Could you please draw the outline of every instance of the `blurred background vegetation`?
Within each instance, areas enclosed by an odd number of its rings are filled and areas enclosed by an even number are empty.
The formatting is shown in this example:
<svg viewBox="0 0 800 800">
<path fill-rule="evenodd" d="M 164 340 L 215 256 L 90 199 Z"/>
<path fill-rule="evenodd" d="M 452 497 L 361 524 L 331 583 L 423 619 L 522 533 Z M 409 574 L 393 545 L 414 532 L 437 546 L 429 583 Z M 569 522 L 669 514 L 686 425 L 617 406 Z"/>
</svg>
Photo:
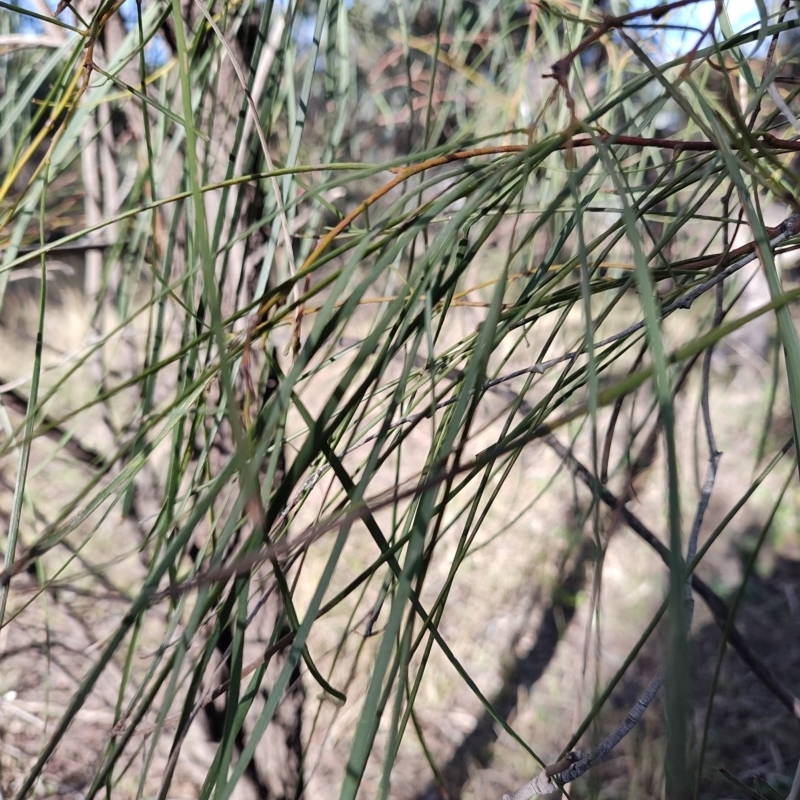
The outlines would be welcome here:
<svg viewBox="0 0 800 800">
<path fill-rule="evenodd" d="M 793 443 L 800 424 L 800 354 L 796 252 L 800 238 L 797 16 L 793 2 L 538 2 L 446 0 L 61 0 L 0 1 L 0 507 L 4 561 L 0 592 L 0 791 L 3 797 L 501 798 L 576 750 L 554 773 L 572 797 L 797 797 L 800 705 L 800 489 Z"/>
</svg>

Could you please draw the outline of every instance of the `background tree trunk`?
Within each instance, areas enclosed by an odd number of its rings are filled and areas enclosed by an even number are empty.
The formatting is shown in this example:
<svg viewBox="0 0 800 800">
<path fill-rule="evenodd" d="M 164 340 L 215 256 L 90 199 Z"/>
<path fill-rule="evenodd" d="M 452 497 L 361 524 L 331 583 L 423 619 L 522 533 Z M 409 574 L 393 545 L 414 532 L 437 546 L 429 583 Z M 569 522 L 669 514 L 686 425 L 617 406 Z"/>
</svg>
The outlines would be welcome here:
<svg viewBox="0 0 800 800">
<path fill-rule="evenodd" d="M 302 792 L 302 717 L 305 692 L 300 672 L 296 669 L 284 698 L 255 751 L 255 756 L 234 796 L 241 800 L 249 798 L 294 798 Z M 207 142 L 199 141 L 198 161 L 206 171 L 205 184 L 222 182 L 228 175 L 236 147 L 237 124 L 248 111 L 243 88 L 230 59 L 236 58 L 244 75 L 251 55 L 243 53 L 238 40 L 254 41 L 254 35 L 240 33 L 240 37 L 226 34 L 226 54 L 213 68 L 208 81 L 213 90 L 206 92 L 196 122 L 197 129 L 206 132 Z M 247 236 L 242 234 L 265 205 L 257 187 L 249 185 L 229 191 L 215 267 L 223 320 L 231 317 L 237 310 L 251 301 L 256 273 L 244 274 L 248 256 L 263 251 L 264 235 L 259 229 Z M 257 660 L 271 641 L 286 632 L 282 601 L 273 579 L 252 582 L 259 591 L 251 591 L 251 619 L 246 635 L 245 664 Z M 157 256 L 171 259 L 173 276 L 187 270 L 187 220 L 181 204 L 169 204 L 159 209 L 162 235 Z M 185 745 L 207 749 L 205 743 L 219 743 L 227 710 L 225 694 L 206 706 L 193 724 L 202 730 L 185 738 Z M 280 654 L 273 658 L 235 744 L 239 753 L 246 746 L 285 660 Z M 236 448 L 229 421 L 223 418 L 217 427 L 209 416 L 205 432 L 213 437 L 209 462 L 212 478 L 232 457 Z M 141 519 L 156 516 L 164 500 L 164 489 L 150 469 L 142 470 L 136 493 L 135 516 Z M 216 642 L 217 658 L 209 663 L 203 694 L 231 677 L 230 647 L 232 639 L 230 624 Z M 170 196 L 188 188 L 184 143 L 163 174 L 158 196 Z M 113 53 L 127 35 L 119 15 L 109 18 L 98 54 Z M 283 26 L 283 19 L 274 20 L 255 80 L 263 84 Z M 221 190 L 204 193 L 208 231 L 211 238 L 223 199 Z M 145 142 L 144 117 L 127 113 L 125 126 L 143 150 Z M 183 3 L 186 41 L 191 41 L 193 24 L 199 15 L 193 2 Z M 141 82 L 133 60 L 122 70 L 121 79 L 134 86 Z M 190 555 L 195 559 L 209 529 L 197 529 Z M 164 26 L 165 37 L 176 57 L 174 29 L 170 18 Z M 277 385 L 274 380 L 267 380 L 261 402 L 266 403 Z M 167 230 L 176 225 L 174 248 L 167 254 Z M 103 186 L 106 196 L 119 177 L 104 175 Z M 242 408 L 244 386 L 237 380 L 235 406 Z M 198 285 L 195 296 L 198 317 L 203 313 L 202 291 Z M 217 390 L 209 405 L 220 407 L 225 400 Z M 257 163 L 236 163 L 237 171 L 257 168 Z M 180 89 L 176 88 L 176 113 L 182 116 Z M 249 531 L 245 521 L 237 537 L 237 544 Z M 252 119 L 245 123 L 245 135 L 253 135 Z M 194 753 L 189 760 L 204 762 L 209 758 Z M 239 238 L 226 255 L 226 242 Z M 284 470 L 282 462 L 275 479 L 279 483 Z M 215 507 L 214 516 L 225 514 L 225 508 Z M 112 279 L 107 286 L 113 295 L 115 283 Z M 228 19 L 230 29 L 235 29 L 236 19 Z M 231 547 L 228 558 L 235 558 L 236 548 Z M 251 150 L 242 144 L 238 149 L 248 154 Z"/>
</svg>

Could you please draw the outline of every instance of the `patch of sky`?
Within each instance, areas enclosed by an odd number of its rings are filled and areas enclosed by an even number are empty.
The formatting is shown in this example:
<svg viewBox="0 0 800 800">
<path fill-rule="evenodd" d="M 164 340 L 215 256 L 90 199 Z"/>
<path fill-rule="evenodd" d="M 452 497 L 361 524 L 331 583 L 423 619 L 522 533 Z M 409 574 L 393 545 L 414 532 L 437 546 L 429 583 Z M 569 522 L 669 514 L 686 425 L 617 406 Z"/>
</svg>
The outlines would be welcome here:
<svg viewBox="0 0 800 800">
<path fill-rule="evenodd" d="M 312 45 L 316 23 L 316 16 L 301 12 L 296 15 L 292 31 L 292 38 L 301 53 Z M 17 24 L 19 32 L 34 35 L 45 33 L 45 25 L 38 18 L 28 15 L 26 11 L 37 12 L 33 0 L 11 0 L 12 4 L 17 5 L 20 9 Z M 170 55 L 168 47 L 162 36 L 158 33 L 148 44 L 145 50 L 146 65 L 153 70 L 167 62 Z M 136 0 L 125 0 L 119 10 L 127 32 L 136 31 L 138 11 Z M 275 12 L 285 13 L 289 0 L 275 0 L 274 7 Z M 320 52 L 316 69 L 324 69 L 324 55 Z M 50 8 L 53 12 L 59 0 L 46 0 Z M 345 7 L 352 10 L 355 0 L 344 0 Z M 266 0 L 255 0 L 256 7 L 261 8 Z M 142 6 L 146 6 L 147 0 L 143 0 Z"/>
<path fill-rule="evenodd" d="M 643 17 L 637 25 L 639 37 L 648 41 L 651 55 L 658 56 L 661 61 L 668 61 L 686 53 L 699 44 L 703 46 L 711 44 L 711 35 L 706 33 L 714 17 L 715 0 L 699 0 L 684 7 L 677 9 L 656 23 L 651 23 L 648 17 Z M 758 30 L 762 24 L 762 15 L 774 15 L 780 5 L 780 0 L 729 0 L 724 4 L 733 33 Z M 768 42 L 763 40 L 741 48 L 746 57 L 764 56 L 768 47 Z M 652 0 L 630 0 L 630 10 L 658 7 Z M 723 38 L 719 20 L 714 27 L 717 39 Z"/>
<path fill-rule="evenodd" d="M 11 0 L 11 3 L 20 9 L 16 21 L 18 33 L 33 35 L 40 35 L 46 33 L 46 23 L 26 12 L 40 13 L 40 9 L 35 6 L 33 0 Z M 160 35 L 156 35 L 148 44 L 145 49 L 145 56 L 147 67 L 155 68 L 165 63 L 169 57 L 169 52 L 166 44 Z M 135 30 L 137 26 L 137 7 L 136 0 L 124 0 L 120 10 L 120 14 L 127 31 Z M 71 10 L 67 9 L 62 13 L 62 18 L 71 24 L 76 24 Z M 51 12 L 55 13 L 58 0 L 45 0 Z"/>
<path fill-rule="evenodd" d="M 166 63 L 170 56 L 169 49 L 161 34 L 157 34 L 145 45 L 145 63 L 148 68 L 155 69 Z M 120 8 L 119 12 L 126 30 L 128 33 L 138 30 L 138 16 L 140 12 L 136 0 L 124 0 Z"/>
<path fill-rule="evenodd" d="M 10 0 L 11 4 L 17 6 L 21 11 L 14 16 L 16 17 L 14 21 L 18 32 L 22 34 L 40 35 L 45 32 L 44 23 L 26 12 L 39 13 L 31 0 Z M 57 1 L 48 0 L 49 7 L 54 11 Z"/>
</svg>

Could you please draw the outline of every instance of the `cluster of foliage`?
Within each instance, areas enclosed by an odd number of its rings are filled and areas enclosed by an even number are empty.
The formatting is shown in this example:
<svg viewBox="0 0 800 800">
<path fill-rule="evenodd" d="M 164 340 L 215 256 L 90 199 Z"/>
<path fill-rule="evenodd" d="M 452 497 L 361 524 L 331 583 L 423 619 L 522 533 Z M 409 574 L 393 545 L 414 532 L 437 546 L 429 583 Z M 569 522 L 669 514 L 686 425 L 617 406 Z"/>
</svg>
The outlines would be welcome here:
<svg viewBox="0 0 800 800">
<path fill-rule="evenodd" d="M 537 743 L 523 741 L 442 633 L 451 593 L 468 558 L 504 532 L 490 527 L 504 488 L 526 453 L 554 447 L 589 490 L 587 518 L 601 575 L 604 502 L 615 526 L 656 440 L 662 443 L 666 545 L 641 526 L 669 569 L 665 602 L 564 748 L 573 749 L 664 616 L 669 630 L 664 662 L 631 718 L 634 725 L 664 680 L 667 711 L 666 792 L 686 798 L 704 759 L 689 757 L 691 585 L 742 652 L 748 652 L 727 606 L 691 573 L 737 511 L 790 451 L 769 435 L 774 405 L 786 401 L 800 426 L 800 345 L 775 253 L 798 246 L 798 179 L 790 164 L 800 146 L 779 80 L 790 81 L 796 23 L 783 7 L 736 34 L 720 2 L 706 28 L 689 28 L 682 54 L 666 60 L 663 38 L 689 21 L 697 3 L 681 0 L 645 10 L 609 3 L 414 0 L 385 7 L 365 0 L 72 2 L 19 6 L 0 0 L 0 301 L 6 316 L 12 278 L 34 268 L 38 297 L 24 382 L 7 383 L 3 473 L 12 476 L 0 606 L 0 624 L 13 631 L 33 604 L 14 587 L 34 574 L 42 597 L 66 585 L 117 594 L 126 606 L 102 637 L 62 713 L 11 788 L 20 799 L 33 792 L 103 678 L 118 674 L 110 737 L 90 757 L 84 797 L 117 796 L 134 768 L 139 789 L 167 797 L 191 728 L 214 694 L 221 703 L 219 743 L 201 784 L 200 797 L 230 798 L 250 773 L 260 745 L 299 680 L 320 708 L 356 703 L 358 714 L 330 794 L 389 796 L 398 753 L 410 737 L 418 739 L 435 785 L 447 785 L 414 706 L 433 654 L 442 656 L 517 748 L 538 760 Z M 773 380 L 751 482 L 698 552 L 697 540 L 719 464 L 709 383 L 713 348 L 749 321 L 777 319 Z M 90 326 L 82 346 L 54 364 L 48 359 L 57 255 L 79 251 Z M 676 402 L 697 386 L 708 469 L 691 513 L 681 459 Z M 630 728 L 618 730 L 588 754 L 570 756 L 519 797 L 572 780 L 600 762 Z M 133 520 L 136 534 L 118 546 L 141 565 L 140 580 L 110 586 L 106 569 L 121 554 L 97 543 L 122 520 Z M 759 256 L 770 298 L 743 316 L 735 275 Z M 45 460 L 72 462 L 52 512 L 38 507 Z M 299 711 L 314 722 L 299 738 L 300 765 L 280 796 L 300 794 L 309 743 L 322 715 Z M 337 613 L 346 617 L 331 654 L 314 653 L 310 643 Z M 349 540 L 366 534 L 370 543 L 355 575 L 344 562 Z M 269 602 L 275 607 L 252 658 L 252 622 Z M 559 442 L 562 432 L 590 455 L 587 469 Z M 540 497 L 516 495 L 518 519 L 532 513 Z M 368 627 L 356 654 L 346 653 L 356 623 Z M 784 222 L 770 228 L 766 212 L 787 204 Z M 366 790 L 364 775 L 374 761 L 378 775 Z M 433 569 L 446 543 L 448 567 Z M 362 697 L 349 691 L 358 672 Z M 227 679 L 213 684 L 221 660 Z"/>
</svg>

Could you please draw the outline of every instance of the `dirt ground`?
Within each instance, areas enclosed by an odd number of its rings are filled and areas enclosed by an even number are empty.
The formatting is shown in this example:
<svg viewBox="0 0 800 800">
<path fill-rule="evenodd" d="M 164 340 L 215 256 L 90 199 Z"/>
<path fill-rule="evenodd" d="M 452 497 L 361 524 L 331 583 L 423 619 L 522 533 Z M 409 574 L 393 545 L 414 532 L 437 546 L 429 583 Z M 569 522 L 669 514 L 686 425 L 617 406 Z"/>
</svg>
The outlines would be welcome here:
<svg viewBox="0 0 800 800">
<path fill-rule="evenodd" d="M 597 695 L 622 664 L 661 603 L 667 589 L 667 571 L 649 546 L 604 508 L 595 516 L 591 495 L 545 443 L 535 443 L 516 462 L 454 582 L 440 629 L 454 654 L 502 716 L 546 764 L 555 760 Z M 37 568 L 15 579 L 0 639 L 0 791 L 10 797 L 128 606 L 130 593 L 143 578 L 142 526 L 112 510 L 89 542 L 82 541 L 80 527 Z M 541 769 L 516 741 L 498 727 L 438 647 L 432 647 L 415 703 L 416 716 L 395 760 L 390 796 L 399 800 L 443 798 L 427 760 L 436 764 L 451 798 L 497 798 L 525 782 Z M 708 738 L 701 795 L 718 798 L 743 796 L 720 770 L 743 782 L 766 781 L 785 797 L 800 755 L 800 708 L 794 717 L 728 646 L 722 664 Z M 349 701 L 339 708 L 305 675 L 305 797 L 336 798 L 379 638 L 363 636 L 365 621 L 379 594 L 380 583 L 371 581 L 360 600 L 342 606 L 314 627 L 308 646 L 331 683 L 346 692 Z M 795 477 L 770 528 L 762 554 L 742 596 L 735 622 L 750 648 L 793 693 L 800 694 L 800 491 Z M 700 542 L 719 524 L 765 462 L 754 463 L 766 411 L 770 367 L 753 354 L 730 349 L 715 362 L 712 393 L 713 422 L 723 459 Z M 46 770 L 36 796 L 82 798 L 109 737 L 124 664 L 111 663 Z M 571 797 L 657 798 L 663 795 L 664 710 L 659 700 L 608 762 L 569 788 Z M 750 549 L 765 524 L 792 463 L 788 456 L 726 527 L 699 567 L 698 574 L 729 603 L 738 589 Z M 49 439 L 35 440 L 23 539 L 30 541 L 91 476 L 93 468 Z M 576 746 L 588 750 L 622 720 L 663 661 L 663 632 L 659 629 L 637 658 L 598 719 Z M 5 302 L 0 339 L 4 407 L 11 427 L 22 418 L 13 382 L 25 374 L 32 345 L 24 320 L 28 301 L 20 288 L 17 303 Z M 692 753 L 697 753 L 721 634 L 705 604 L 698 598 L 691 634 L 694 716 Z M 695 451 L 699 384 L 691 381 L 677 402 L 677 418 L 694 421 L 680 428 L 683 528 L 689 528 L 706 462 L 705 450 Z M 46 363 L 53 366 L 88 343 L 91 331 L 78 294 L 65 290 L 48 317 Z M 145 734 L 135 744 L 127 773 L 114 790 L 113 798 L 152 796 L 168 754 L 169 735 L 152 750 Z M 663 453 L 659 453 L 628 506 L 662 541 L 666 541 Z M 196 798 L 215 746 L 197 730 L 185 744 L 169 797 Z M 438 543 L 421 600 L 431 605 L 446 582 L 459 534 L 458 519 Z M 377 552 L 364 527 L 354 526 L 330 595 L 349 581 Z M 75 438 L 89 451 L 112 442 L 116 423 L 96 410 L 80 419 Z M 331 546 L 329 537 L 310 548 L 297 594 L 300 610 L 306 604 Z M 164 634 L 166 612 L 142 630 L 129 696 Z M 387 709 L 359 796 L 377 796 L 390 716 Z M 767 438 L 767 454 L 773 454 L 792 433 L 788 404 L 780 395 Z M 7 523 L 17 466 L 14 452 L 0 461 L 0 518 Z M 504 399 L 487 400 L 482 431 L 469 445 L 477 450 L 494 440 Z M 575 453 L 586 464 L 592 463 L 587 433 L 575 427 L 557 432 L 563 445 L 576 436 Z M 312 522 L 327 488 L 323 479 L 295 524 L 299 529 Z M 79 403 L 90 375 L 80 371 L 71 378 L 66 404 Z M 134 328 L 115 345 L 120 358 L 137 342 Z M 38 591 L 44 576 L 52 580 L 73 553 L 55 588 Z M 412 474 L 416 468 L 412 438 L 402 470 Z M 325 397 L 310 386 L 306 399 L 312 412 Z M 424 456 L 429 428 L 418 426 L 419 455 Z M 140 788 L 140 770 L 150 757 L 147 782 Z M 625 479 L 620 472 L 609 485 L 620 493 Z M 116 409 L 122 420 L 127 400 L 123 394 Z M 421 662 L 419 652 L 412 658 L 412 675 Z M 474 323 L 465 312 L 464 330 Z M 389 486 L 395 465 L 384 476 Z M 60 369 L 54 366 L 44 386 Z"/>
</svg>

